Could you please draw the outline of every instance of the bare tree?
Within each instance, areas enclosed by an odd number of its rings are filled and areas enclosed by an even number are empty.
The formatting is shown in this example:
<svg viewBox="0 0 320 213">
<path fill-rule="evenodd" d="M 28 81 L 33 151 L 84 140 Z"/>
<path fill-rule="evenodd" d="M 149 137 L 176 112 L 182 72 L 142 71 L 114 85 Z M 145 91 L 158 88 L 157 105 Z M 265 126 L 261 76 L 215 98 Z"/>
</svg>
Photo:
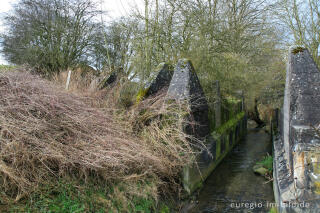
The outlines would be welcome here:
<svg viewBox="0 0 320 213">
<path fill-rule="evenodd" d="M 317 0 L 278 0 L 275 6 L 275 13 L 279 19 L 285 26 L 289 32 L 289 38 L 293 37 L 293 43 L 298 45 L 302 45 L 308 48 L 317 64 L 320 65 L 320 60 L 319 56 L 320 46 L 320 2 Z"/>
<path fill-rule="evenodd" d="M 20 0 L 15 6 L 12 14 L 7 14 L 5 19 L 8 29 L 6 33 L 2 35 L 2 43 L 3 47 L 2 51 L 8 61 L 17 64 L 27 63 L 35 67 L 49 75 L 62 69 L 81 63 L 88 63 L 90 53 L 93 43 L 95 34 L 98 24 L 94 21 L 94 17 L 102 11 L 97 10 L 97 6 L 92 0 Z"/>
</svg>

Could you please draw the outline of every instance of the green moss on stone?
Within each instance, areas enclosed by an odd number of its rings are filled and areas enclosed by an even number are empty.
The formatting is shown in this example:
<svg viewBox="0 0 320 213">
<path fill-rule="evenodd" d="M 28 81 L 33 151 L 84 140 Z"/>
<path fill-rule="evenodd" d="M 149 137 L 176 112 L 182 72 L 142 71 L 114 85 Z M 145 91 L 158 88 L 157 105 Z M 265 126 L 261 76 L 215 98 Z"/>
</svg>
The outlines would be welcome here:
<svg viewBox="0 0 320 213">
<path fill-rule="evenodd" d="M 230 120 L 218 129 L 220 131 L 212 131 L 211 136 L 215 139 L 216 147 L 216 159 L 211 162 L 206 168 L 201 169 L 201 176 L 199 173 L 199 168 L 193 165 L 191 167 L 190 165 L 185 167 L 183 173 L 183 183 L 187 192 L 190 194 L 191 193 L 198 188 L 200 188 L 203 182 L 210 174 L 216 167 L 225 157 L 236 144 L 236 142 L 231 144 L 229 141 L 230 140 L 229 131 L 231 130 L 235 132 L 235 129 L 238 124 L 241 123 L 245 115 L 245 111 L 237 114 L 234 118 Z M 221 152 L 221 144 L 224 141 L 227 143 L 226 148 L 222 154 Z M 221 139 L 226 136 L 226 140 Z M 240 140 L 240 136 L 237 140 L 238 141 Z"/>
<path fill-rule="evenodd" d="M 240 113 L 239 113 L 233 118 L 228 121 L 217 129 L 215 132 L 221 135 L 227 132 L 227 130 L 231 129 L 232 127 L 236 126 L 239 121 L 240 120 L 244 117 L 245 113 L 246 112 L 242 112 Z"/>
<path fill-rule="evenodd" d="M 143 99 L 147 93 L 149 88 L 144 88 L 140 89 L 136 97 L 136 104 L 140 103 Z"/>
<path fill-rule="evenodd" d="M 305 49 L 306 51 L 306 48 L 299 46 L 294 48 L 290 51 L 294 54 L 298 54 L 296 53 L 303 52 Z"/>
</svg>

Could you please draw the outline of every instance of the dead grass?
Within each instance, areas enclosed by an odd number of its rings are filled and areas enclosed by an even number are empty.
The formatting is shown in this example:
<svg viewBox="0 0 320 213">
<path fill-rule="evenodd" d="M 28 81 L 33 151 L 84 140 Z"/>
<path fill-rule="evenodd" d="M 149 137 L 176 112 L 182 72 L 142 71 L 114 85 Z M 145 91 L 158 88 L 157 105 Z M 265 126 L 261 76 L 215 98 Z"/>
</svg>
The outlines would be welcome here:
<svg viewBox="0 0 320 213">
<path fill-rule="evenodd" d="M 69 91 L 80 93 L 80 94 L 84 92 L 91 92 L 91 93 L 95 91 L 101 79 L 98 75 L 98 71 L 96 71 L 91 68 L 83 68 L 79 67 L 71 71 L 69 87 L 68 88 Z M 67 71 L 62 71 L 57 74 L 53 76 L 52 81 L 59 85 L 60 85 L 65 88 L 66 86 L 67 79 L 69 70 L 65 70 Z"/>
<path fill-rule="evenodd" d="M 82 96 L 67 92 L 48 81 L 27 72 L 14 71 L 10 72 L 0 73 L 0 186 L 2 202 L 18 200 L 36 190 L 38 186 L 52 178 L 73 177 L 86 181 L 93 178 L 99 181 L 122 181 L 135 182 L 151 178 L 155 181 L 156 189 L 179 188 L 179 180 L 181 168 L 191 161 L 194 151 L 185 134 L 181 131 L 184 115 L 181 106 L 164 104 L 164 95 L 143 102 L 129 111 L 115 113 L 114 104 L 112 99 L 101 100 L 103 94 L 109 93 L 105 91 L 89 96 Z M 140 122 L 138 131 L 131 126 Z M 199 142 L 196 147 L 203 147 Z M 102 102 L 107 103 L 107 108 Z"/>
</svg>

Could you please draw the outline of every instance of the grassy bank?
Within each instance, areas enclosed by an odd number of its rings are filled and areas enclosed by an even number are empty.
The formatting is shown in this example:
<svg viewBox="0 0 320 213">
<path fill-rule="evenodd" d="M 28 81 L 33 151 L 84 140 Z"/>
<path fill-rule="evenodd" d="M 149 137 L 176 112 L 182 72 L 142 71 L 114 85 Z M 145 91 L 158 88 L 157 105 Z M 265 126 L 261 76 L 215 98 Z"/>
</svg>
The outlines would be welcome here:
<svg viewBox="0 0 320 213">
<path fill-rule="evenodd" d="M 181 130 L 182 121 L 185 110 L 164 104 L 164 98 L 160 95 L 125 110 L 117 102 L 117 94 L 121 94 L 122 85 L 116 85 L 110 89 L 99 91 L 68 92 L 58 85 L 31 74 L 21 67 L 9 72 L 0 72 L 0 208 L 1 212 L 136 212 L 169 211 L 166 202 L 180 199 L 176 196 L 181 192 L 180 175 L 181 169 L 192 160 L 195 150 L 188 141 L 186 136 Z M 192 144 L 199 149 L 200 144 Z"/>
<path fill-rule="evenodd" d="M 61 179 L 55 182 L 42 183 L 37 190 L 33 192 L 26 198 L 16 202 L 2 206 L 2 211 L 17 212 L 101 212 L 168 212 L 170 208 L 157 199 L 157 189 L 151 179 L 149 183 L 143 182 L 128 182 L 98 183 L 94 181 L 85 182 L 67 179 Z"/>
</svg>

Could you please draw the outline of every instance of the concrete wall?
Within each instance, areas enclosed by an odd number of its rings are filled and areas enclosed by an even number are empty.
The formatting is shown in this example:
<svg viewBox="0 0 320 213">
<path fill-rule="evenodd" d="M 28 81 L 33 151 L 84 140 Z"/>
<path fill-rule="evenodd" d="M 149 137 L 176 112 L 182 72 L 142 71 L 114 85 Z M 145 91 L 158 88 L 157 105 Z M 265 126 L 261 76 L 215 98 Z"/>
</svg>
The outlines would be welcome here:
<svg viewBox="0 0 320 213">
<path fill-rule="evenodd" d="M 158 91 L 166 89 L 166 98 L 169 102 L 173 100 L 188 105 L 188 109 L 190 109 L 189 116 L 187 116 L 184 128 L 185 133 L 192 136 L 198 140 L 203 141 L 208 148 L 200 153 L 192 164 L 185 167 L 182 173 L 183 185 L 186 191 L 190 194 L 200 187 L 205 179 L 211 174 L 214 169 L 223 159 L 234 146 L 246 135 L 247 125 L 246 116 L 244 110 L 244 99 L 242 94 L 235 98 L 230 99 L 221 98 L 219 82 L 214 82 L 215 98 L 215 103 L 210 108 L 191 61 L 187 59 L 180 59 L 175 67 L 173 75 L 169 65 L 163 63 L 158 66 L 158 71 L 151 81 L 139 94 L 137 99 L 146 98 L 150 95 L 157 94 Z M 150 90 L 153 94 L 148 94 Z"/>
<path fill-rule="evenodd" d="M 182 100 L 189 100 L 192 120 L 196 122 L 192 127 L 186 129 L 186 133 L 194 136 L 199 139 L 204 141 L 208 149 L 199 154 L 192 165 L 187 165 L 183 171 L 183 184 L 186 191 L 190 194 L 202 185 L 203 181 L 211 174 L 214 169 L 241 138 L 246 135 L 247 126 L 247 122 L 244 110 L 244 106 L 243 95 L 239 98 L 228 100 L 221 97 L 219 83 L 215 81 L 215 104 L 213 105 L 214 109 L 210 109 L 195 71 L 190 60 L 184 59 L 180 59 L 175 69 L 167 94 L 169 99 Z"/>
<path fill-rule="evenodd" d="M 232 119 L 227 122 L 218 129 L 214 131 L 207 137 L 206 142 L 208 149 L 203 151 L 197 158 L 194 164 L 186 166 L 183 171 L 183 184 L 186 191 L 190 194 L 202 186 L 202 184 L 209 175 L 213 172 L 216 167 L 232 149 L 246 134 L 247 130 L 247 121 L 245 113 L 241 112 L 236 116 Z"/>
<path fill-rule="evenodd" d="M 320 136 L 316 134 L 316 130 L 319 126 L 320 122 L 320 73 L 308 50 L 300 47 L 289 49 L 289 58 L 287 68 L 287 72 L 285 94 L 283 109 L 277 114 L 279 118 L 278 125 L 278 131 L 274 131 L 273 135 L 274 149 L 274 189 L 276 201 L 280 212 L 318 212 L 320 205 Z"/>
</svg>

